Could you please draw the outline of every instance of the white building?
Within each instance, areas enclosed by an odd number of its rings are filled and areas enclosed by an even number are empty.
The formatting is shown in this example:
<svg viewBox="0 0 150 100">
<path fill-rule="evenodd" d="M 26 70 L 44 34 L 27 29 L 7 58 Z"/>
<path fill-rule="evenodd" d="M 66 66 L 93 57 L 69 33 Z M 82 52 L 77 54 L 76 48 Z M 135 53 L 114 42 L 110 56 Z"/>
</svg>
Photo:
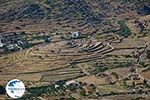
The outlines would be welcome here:
<svg viewBox="0 0 150 100">
<path fill-rule="evenodd" d="M 4 45 L 4 44 L 0 42 L 0 47 L 1 49 Z"/>
<path fill-rule="evenodd" d="M 80 36 L 80 32 L 76 31 L 78 32 L 70 32 L 71 38 L 78 38 Z"/>
<path fill-rule="evenodd" d="M 71 84 L 79 84 L 79 83 L 73 80 L 69 81 L 67 81 L 66 84 L 67 86 Z"/>
</svg>

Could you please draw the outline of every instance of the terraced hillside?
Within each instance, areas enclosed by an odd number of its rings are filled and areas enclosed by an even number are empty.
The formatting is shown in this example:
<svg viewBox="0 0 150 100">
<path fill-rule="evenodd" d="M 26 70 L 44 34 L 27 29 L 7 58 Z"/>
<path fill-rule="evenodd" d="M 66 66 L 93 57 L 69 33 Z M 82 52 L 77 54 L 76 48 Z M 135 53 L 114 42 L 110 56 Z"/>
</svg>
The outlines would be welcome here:
<svg viewBox="0 0 150 100">
<path fill-rule="evenodd" d="M 40 100 L 44 99 L 49 100 L 86 100 L 90 99 L 99 100 L 105 99 L 112 100 L 137 100 L 141 99 L 148 100 L 150 99 L 150 79 L 149 75 L 150 63 L 150 16 L 149 10 L 150 4 L 149 0 L 93 0 L 35 0 L 0 0 L 0 87 L 4 87 L 9 80 L 14 79 L 19 79 L 23 81 L 26 87 L 26 92 L 20 100 L 26 100 L 31 99 Z M 0 99 L 9 99 L 4 90 L 4 93 L 0 91 Z"/>
</svg>

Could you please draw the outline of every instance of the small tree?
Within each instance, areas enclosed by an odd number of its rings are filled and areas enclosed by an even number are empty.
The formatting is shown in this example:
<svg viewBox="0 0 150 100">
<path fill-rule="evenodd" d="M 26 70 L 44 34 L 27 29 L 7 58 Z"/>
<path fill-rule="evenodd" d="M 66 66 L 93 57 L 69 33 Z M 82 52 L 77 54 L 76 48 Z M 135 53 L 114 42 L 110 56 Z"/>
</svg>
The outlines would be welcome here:
<svg viewBox="0 0 150 100">
<path fill-rule="evenodd" d="M 150 50 L 147 50 L 146 53 L 147 58 L 149 58 L 150 60 Z"/>
<path fill-rule="evenodd" d="M 5 94 L 5 92 L 6 92 L 4 87 L 0 85 L 0 94 Z"/>
<path fill-rule="evenodd" d="M 113 75 L 117 78 L 115 79 L 119 79 L 119 75 L 115 72 L 112 72 L 112 76 Z"/>
<path fill-rule="evenodd" d="M 80 93 L 81 96 L 86 96 L 86 91 L 85 90 L 81 90 Z"/>
</svg>

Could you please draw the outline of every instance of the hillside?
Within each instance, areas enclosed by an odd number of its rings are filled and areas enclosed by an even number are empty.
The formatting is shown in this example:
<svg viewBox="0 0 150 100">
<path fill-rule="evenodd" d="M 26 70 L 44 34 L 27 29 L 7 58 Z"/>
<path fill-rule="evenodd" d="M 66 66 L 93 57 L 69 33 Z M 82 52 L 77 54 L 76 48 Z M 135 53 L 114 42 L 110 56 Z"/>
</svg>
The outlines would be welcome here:
<svg viewBox="0 0 150 100">
<path fill-rule="evenodd" d="M 27 30 L 44 31 L 49 31 L 54 32 L 58 31 L 59 32 L 64 30 L 65 31 L 73 29 L 74 30 L 89 31 L 87 28 L 91 29 L 94 28 L 99 27 L 105 19 L 112 17 L 121 17 L 119 18 L 124 19 L 129 16 L 124 16 L 122 15 L 126 14 L 130 13 L 131 18 L 135 18 L 137 15 L 148 15 L 149 13 L 149 6 L 150 2 L 147 0 L 142 0 L 136 1 L 138 0 L 132 1 L 125 0 L 127 1 L 121 0 L 117 0 L 113 1 L 109 0 L 102 1 L 96 0 L 95 1 L 89 0 L 37 0 L 36 2 L 32 0 L 10 0 L 12 1 L 7 0 L 3 0 L 0 4 L 0 25 L 1 29 L 0 31 L 16 31 L 15 27 L 17 26 L 24 30 L 29 31 Z M 39 26 L 40 24 L 40 28 L 38 27 L 35 26 Z"/>
<path fill-rule="evenodd" d="M 25 83 L 26 91 L 22 98 L 17 100 L 105 100 L 150 100 L 150 25 L 150 0 L 0 0 L 0 100 L 11 99 L 8 94 L 6 95 L 5 87 L 8 81 L 14 79 L 19 79 Z"/>
</svg>

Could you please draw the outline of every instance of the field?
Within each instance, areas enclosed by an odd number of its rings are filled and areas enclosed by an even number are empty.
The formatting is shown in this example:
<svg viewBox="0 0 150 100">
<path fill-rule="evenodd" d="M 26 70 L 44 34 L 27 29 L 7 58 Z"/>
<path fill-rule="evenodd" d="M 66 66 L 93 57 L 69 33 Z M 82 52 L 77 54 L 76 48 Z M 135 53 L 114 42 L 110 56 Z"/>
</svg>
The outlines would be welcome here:
<svg viewBox="0 0 150 100">
<path fill-rule="evenodd" d="M 8 81 L 12 79 L 19 79 L 23 81 L 26 87 L 26 91 L 24 95 L 20 100 L 98 100 L 149 100 L 150 98 L 150 57 L 150 19 L 149 10 L 145 10 L 149 1 L 145 0 L 141 4 L 141 1 L 128 1 L 117 0 L 113 1 L 109 0 L 104 1 L 78 0 L 38 0 L 35 2 L 32 0 L 5 0 L 0 2 L 0 76 L 0 88 L 5 87 Z M 5 94 L 0 91 L 0 99 L 11 99 Z"/>
</svg>

